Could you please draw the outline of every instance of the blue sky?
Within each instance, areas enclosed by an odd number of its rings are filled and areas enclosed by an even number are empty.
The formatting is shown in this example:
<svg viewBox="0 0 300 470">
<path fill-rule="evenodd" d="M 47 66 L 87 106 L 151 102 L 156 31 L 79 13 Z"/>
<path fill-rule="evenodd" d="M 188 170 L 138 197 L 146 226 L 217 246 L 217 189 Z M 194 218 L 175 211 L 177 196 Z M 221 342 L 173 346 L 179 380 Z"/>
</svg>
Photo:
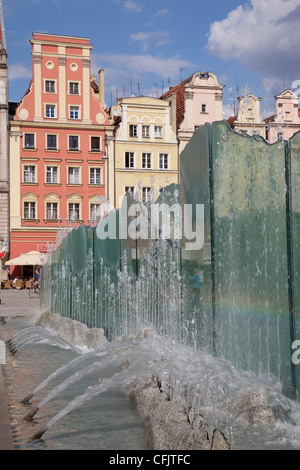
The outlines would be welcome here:
<svg viewBox="0 0 300 470">
<path fill-rule="evenodd" d="M 107 107 L 116 102 L 116 96 L 136 94 L 159 96 L 170 86 L 174 86 L 197 71 L 214 72 L 224 87 L 224 111 L 226 116 L 233 113 L 236 98 L 246 92 L 251 92 L 262 98 L 261 107 L 265 115 L 272 114 L 274 105 L 274 95 L 288 88 L 296 89 L 300 74 L 299 48 L 300 44 L 300 0 L 205 0 L 85 0 L 2 0 L 3 5 L 9 66 L 9 100 L 20 101 L 31 79 L 31 48 L 29 41 L 33 32 L 43 32 L 91 38 L 92 49 L 92 73 L 96 75 L 101 67 L 105 70 L 106 97 Z"/>
</svg>

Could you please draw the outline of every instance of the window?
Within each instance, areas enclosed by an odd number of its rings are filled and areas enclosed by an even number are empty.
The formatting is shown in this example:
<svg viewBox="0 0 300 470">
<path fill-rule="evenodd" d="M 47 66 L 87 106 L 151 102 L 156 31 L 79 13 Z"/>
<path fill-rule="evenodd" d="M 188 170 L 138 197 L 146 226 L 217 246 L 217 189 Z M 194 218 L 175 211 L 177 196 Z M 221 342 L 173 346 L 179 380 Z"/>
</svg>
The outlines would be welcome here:
<svg viewBox="0 0 300 470">
<path fill-rule="evenodd" d="M 202 113 L 206 113 L 206 104 L 202 104 L 201 107 L 201 111 Z"/>
<path fill-rule="evenodd" d="M 46 80 L 45 83 L 45 92 L 48 93 L 55 93 L 55 81 L 50 80 Z"/>
<path fill-rule="evenodd" d="M 32 165 L 25 165 L 24 167 L 23 178 L 23 182 L 26 183 L 35 183 L 36 181 L 36 167 Z"/>
<path fill-rule="evenodd" d="M 68 184 L 80 184 L 80 168 L 76 167 L 69 167 L 68 170 Z"/>
<path fill-rule="evenodd" d="M 102 205 L 93 203 L 94 204 L 90 204 L 90 220 L 95 221 L 97 221 L 101 219 L 101 206 Z"/>
<path fill-rule="evenodd" d="M 150 126 L 148 125 L 143 125 L 142 128 L 142 137 L 148 138 L 149 136 L 150 138 Z"/>
<path fill-rule="evenodd" d="M 134 153 L 132 152 L 125 152 L 125 168 L 134 168 Z"/>
<path fill-rule="evenodd" d="M 133 196 L 134 192 L 134 186 L 125 186 L 125 193 L 128 192 L 132 193 Z"/>
<path fill-rule="evenodd" d="M 162 138 L 162 126 L 155 126 L 154 129 L 154 134 L 155 138 Z"/>
<path fill-rule="evenodd" d="M 291 121 L 292 120 L 291 117 L 291 112 L 290 111 L 286 111 L 285 114 L 285 120 L 287 120 Z"/>
<path fill-rule="evenodd" d="M 35 219 L 36 217 L 36 203 L 34 202 L 24 202 L 24 219 Z"/>
<path fill-rule="evenodd" d="M 69 94 L 76 95 L 80 94 L 79 93 L 79 83 L 77 82 L 70 82 L 69 85 Z"/>
<path fill-rule="evenodd" d="M 169 165 L 169 161 L 168 154 L 159 154 L 159 169 L 168 169 Z"/>
<path fill-rule="evenodd" d="M 151 169 L 151 153 L 142 153 L 142 168 L 145 169 Z"/>
<path fill-rule="evenodd" d="M 100 137 L 91 137 L 91 151 L 95 151 L 100 152 Z"/>
<path fill-rule="evenodd" d="M 152 198 L 152 188 L 150 187 L 143 187 L 142 190 L 142 201 L 143 203 L 147 203 L 151 202 Z"/>
<path fill-rule="evenodd" d="M 55 118 L 55 105 L 46 105 L 46 118 Z"/>
<path fill-rule="evenodd" d="M 138 129 L 137 125 L 130 125 L 129 128 L 129 133 L 130 137 L 137 137 L 138 135 Z"/>
<path fill-rule="evenodd" d="M 79 150 L 79 137 L 77 136 L 69 136 L 69 150 Z"/>
<path fill-rule="evenodd" d="M 90 184 L 95 184 L 100 185 L 101 183 L 101 168 L 90 168 Z"/>
<path fill-rule="evenodd" d="M 58 167 L 54 166 L 47 166 L 46 169 L 46 183 L 58 183 Z"/>
<path fill-rule="evenodd" d="M 56 150 L 57 148 L 57 135 L 47 135 L 47 149 L 52 150 Z"/>
<path fill-rule="evenodd" d="M 69 220 L 79 220 L 80 218 L 80 204 L 78 203 L 69 203 L 68 206 L 68 214 Z"/>
<path fill-rule="evenodd" d="M 25 134 L 24 139 L 25 137 L 25 144 L 24 142 L 25 148 L 35 148 L 35 135 L 33 134 Z"/>
<path fill-rule="evenodd" d="M 280 132 L 278 134 L 278 141 L 284 141 L 284 133 Z"/>
<path fill-rule="evenodd" d="M 78 120 L 79 118 L 79 107 L 77 106 L 70 106 L 70 119 L 73 119 Z"/>
<path fill-rule="evenodd" d="M 46 204 L 46 217 L 47 219 L 56 220 L 58 219 L 58 204 L 56 203 L 51 202 Z"/>
</svg>

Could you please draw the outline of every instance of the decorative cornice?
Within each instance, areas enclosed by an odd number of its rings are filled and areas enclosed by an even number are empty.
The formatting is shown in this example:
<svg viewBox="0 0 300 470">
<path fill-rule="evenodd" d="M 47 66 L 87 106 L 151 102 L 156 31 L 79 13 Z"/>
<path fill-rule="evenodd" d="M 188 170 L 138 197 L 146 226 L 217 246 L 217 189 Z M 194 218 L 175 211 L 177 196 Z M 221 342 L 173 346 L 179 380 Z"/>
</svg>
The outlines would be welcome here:
<svg viewBox="0 0 300 470">
<path fill-rule="evenodd" d="M 215 95 L 215 101 L 223 101 L 223 94 L 218 93 L 216 94 Z"/>
<path fill-rule="evenodd" d="M 33 54 L 33 58 L 34 64 L 41 64 L 42 62 L 42 55 L 40 54 Z"/>
<path fill-rule="evenodd" d="M 193 99 L 193 95 L 195 95 L 191 92 L 186 91 L 184 97 L 185 95 L 185 99 Z"/>
<path fill-rule="evenodd" d="M 66 66 L 67 62 L 67 59 L 64 57 L 59 57 L 58 60 L 59 66 Z"/>
<path fill-rule="evenodd" d="M 83 67 L 87 68 L 88 67 L 89 69 L 91 62 L 91 60 L 89 59 L 83 59 L 82 62 Z"/>
</svg>

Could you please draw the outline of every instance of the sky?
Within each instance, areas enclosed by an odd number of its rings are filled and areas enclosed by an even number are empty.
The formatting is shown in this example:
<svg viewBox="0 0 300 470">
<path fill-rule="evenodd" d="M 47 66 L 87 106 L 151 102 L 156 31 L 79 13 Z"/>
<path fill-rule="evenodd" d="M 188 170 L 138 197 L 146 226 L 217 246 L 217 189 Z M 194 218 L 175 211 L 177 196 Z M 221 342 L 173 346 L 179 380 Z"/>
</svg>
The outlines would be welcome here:
<svg viewBox="0 0 300 470">
<path fill-rule="evenodd" d="M 250 92 L 261 98 L 261 109 L 263 118 L 274 113 L 274 96 L 288 88 L 292 89 L 300 97 L 300 0 L 185 0 L 2 0 L 9 68 L 9 101 L 20 101 L 27 89 L 32 76 L 31 47 L 29 42 L 33 32 L 41 32 L 90 38 L 92 46 L 92 74 L 98 76 L 99 69 L 105 69 L 105 98 L 107 106 L 115 105 L 117 96 L 144 95 L 159 97 L 169 88 L 199 71 L 215 73 L 220 84 L 224 85 L 223 109 L 225 117 L 232 116 L 237 109 L 237 97 Z"/>
</svg>

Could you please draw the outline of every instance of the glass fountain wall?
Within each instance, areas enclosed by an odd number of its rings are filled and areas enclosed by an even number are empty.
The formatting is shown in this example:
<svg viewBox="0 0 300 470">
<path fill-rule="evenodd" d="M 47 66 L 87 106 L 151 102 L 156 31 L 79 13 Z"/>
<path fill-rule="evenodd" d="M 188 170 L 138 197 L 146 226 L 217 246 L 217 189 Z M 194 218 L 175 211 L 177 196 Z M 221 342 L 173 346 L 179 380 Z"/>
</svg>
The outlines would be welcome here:
<svg viewBox="0 0 300 470">
<path fill-rule="evenodd" d="M 204 204 L 204 246 L 199 250 L 188 250 L 187 240 L 160 239 L 161 225 L 155 239 L 120 238 L 116 226 L 116 239 L 99 240 L 96 228 L 84 226 L 72 230 L 51 255 L 42 270 L 41 308 L 85 323 L 91 328 L 103 328 L 109 340 L 120 335 L 136 334 L 140 330 L 148 327 L 179 342 L 227 359 L 238 369 L 274 376 L 280 380 L 286 393 L 294 396 L 300 389 L 300 377 L 296 366 L 291 361 L 293 341 L 300 337 L 300 286 L 300 135 L 296 134 L 289 142 L 280 142 L 270 145 L 260 137 L 251 137 L 233 132 L 225 122 L 219 122 L 199 127 L 180 157 L 180 184 L 167 187 L 158 200 L 171 206 L 176 203 L 193 205 L 192 226 L 196 230 L 196 204 Z M 123 200 L 129 208 L 134 202 L 128 193 Z M 128 218 L 127 223 L 134 233 L 134 219 Z M 108 223 L 104 218 L 99 224 Z"/>
</svg>

